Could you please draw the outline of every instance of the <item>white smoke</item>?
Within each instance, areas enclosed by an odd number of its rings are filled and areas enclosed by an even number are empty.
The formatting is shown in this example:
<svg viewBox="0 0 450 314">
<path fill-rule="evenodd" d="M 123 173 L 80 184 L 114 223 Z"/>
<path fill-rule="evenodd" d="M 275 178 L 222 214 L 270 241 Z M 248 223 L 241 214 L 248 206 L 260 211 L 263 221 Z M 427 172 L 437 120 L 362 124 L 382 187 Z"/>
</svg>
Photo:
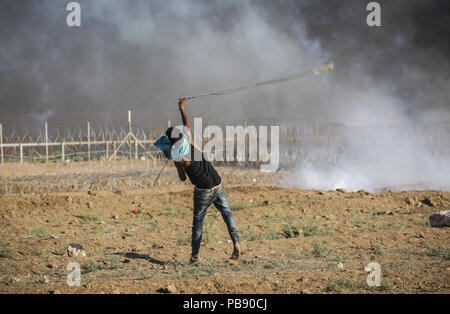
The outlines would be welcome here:
<svg viewBox="0 0 450 314">
<path fill-rule="evenodd" d="M 448 176 L 450 172 L 450 161 L 448 151 L 439 146 L 439 142 L 434 142 L 430 132 L 425 127 L 400 125 L 394 128 L 381 125 L 367 130 L 362 137 L 356 132 L 364 132 L 364 128 L 355 128 L 354 137 L 364 138 L 364 141 L 348 140 L 340 148 L 348 154 L 341 154 L 334 165 L 299 161 L 299 165 L 295 170 L 298 174 L 297 178 L 288 184 L 308 189 L 329 190 L 334 190 L 339 188 L 351 191 L 365 190 L 373 192 L 384 189 L 401 190 L 421 190 L 428 189 L 450 191 L 450 180 Z M 337 153 L 330 149 L 329 154 Z"/>
</svg>

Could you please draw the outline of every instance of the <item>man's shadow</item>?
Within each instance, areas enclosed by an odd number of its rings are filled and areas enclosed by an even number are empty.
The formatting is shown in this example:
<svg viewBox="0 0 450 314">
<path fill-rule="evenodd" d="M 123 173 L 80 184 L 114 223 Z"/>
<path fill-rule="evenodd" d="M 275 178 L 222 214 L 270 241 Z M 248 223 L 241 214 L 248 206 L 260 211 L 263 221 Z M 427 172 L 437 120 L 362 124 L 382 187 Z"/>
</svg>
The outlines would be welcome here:
<svg viewBox="0 0 450 314">
<path fill-rule="evenodd" d="M 125 257 L 131 259 L 142 259 L 147 260 L 151 263 L 159 265 L 166 265 L 167 263 L 168 262 L 161 261 L 153 258 L 148 254 L 142 254 L 131 252 L 115 252 L 117 253 L 112 253 L 112 255 L 117 255 Z"/>
</svg>

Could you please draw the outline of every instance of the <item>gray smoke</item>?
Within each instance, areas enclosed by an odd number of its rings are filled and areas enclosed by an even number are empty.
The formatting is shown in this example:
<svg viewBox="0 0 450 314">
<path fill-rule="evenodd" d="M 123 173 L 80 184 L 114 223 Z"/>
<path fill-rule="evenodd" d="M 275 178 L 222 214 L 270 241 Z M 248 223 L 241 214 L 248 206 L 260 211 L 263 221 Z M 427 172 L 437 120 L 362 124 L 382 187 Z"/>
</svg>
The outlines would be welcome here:
<svg viewBox="0 0 450 314">
<path fill-rule="evenodd" d="M 254 90 L 226 97 L 198 100 L 190 108 L 198 115 L 220 116 L 225 119 L 265 117 L 297 117 L 345 122 L 394 121 L 404 117 L 449 119 L 449 65 L 448 54 L 449 22 L 448 3 L 444 1 L 381 1 L 383 26 L 379 28 L 366 27 L 365 1 L 222 1 L 216 0 L 176 1 L 79 1 L 82 8 L 82 28 L 74 29 L 65 26 L 66 13 L 64 1 L 47 0 L 43 1 L 2 1 L 0 13 L 0 94 L 2 98 L 1 113 L 44 112 L 48 110 L 64 113 L 125 112 L 128 108 L 166 118 L 167 112 L 175 119 L 177 97 L 226 88 L 304 71 L 332 58 L 336 64 L 336 72 L 321 78 L 313 78 Z"/>
</svg>

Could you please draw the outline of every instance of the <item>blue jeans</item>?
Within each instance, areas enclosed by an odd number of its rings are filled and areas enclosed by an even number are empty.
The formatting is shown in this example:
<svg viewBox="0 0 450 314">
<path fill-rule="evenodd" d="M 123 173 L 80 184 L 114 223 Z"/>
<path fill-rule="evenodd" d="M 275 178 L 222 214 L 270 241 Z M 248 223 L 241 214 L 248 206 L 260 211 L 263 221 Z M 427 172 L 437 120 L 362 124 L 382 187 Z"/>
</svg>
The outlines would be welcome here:
<svg viewBox="0 0 450 314">
<path fill-rule="evenodd" d="M 239 236 L 232 214 L 223 185 L 222 184 L 216 188 L 208 190 L 202 190 L 195 188 L 194 193 L 194 212 L 192 232 L 192 256 L 197 256 L 199 252 L 202 237 L 204 221 L 207 209 L 208 209 L 212 203 L 221 213 L 226 224 L 233 243 L 239 242 Z"/>
</svg>

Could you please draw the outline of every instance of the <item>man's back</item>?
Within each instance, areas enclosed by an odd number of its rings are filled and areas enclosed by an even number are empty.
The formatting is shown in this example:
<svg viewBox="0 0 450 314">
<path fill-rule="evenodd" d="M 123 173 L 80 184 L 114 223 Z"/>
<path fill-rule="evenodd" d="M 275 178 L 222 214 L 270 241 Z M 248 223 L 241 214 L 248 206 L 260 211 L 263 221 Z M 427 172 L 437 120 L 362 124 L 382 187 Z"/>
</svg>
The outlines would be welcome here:
<svg viewBox="0 0 450 314">
<path fill-rule="evenodd" d="M 185 172 L 189 178 L 192 183 L 198 188 L 203 189 L 210 189 L 220 184 L 221 183 L 221 179 L 219 175 L 210 162 L 205 159 L 202 152 L 198 151 L 198 149 L 191 145 L 191 159 L 189 166 L 185 167 Z M 194 156 L 201 156 L 202 159 L 197 161 L 195 160 Z"/>
</svg>

